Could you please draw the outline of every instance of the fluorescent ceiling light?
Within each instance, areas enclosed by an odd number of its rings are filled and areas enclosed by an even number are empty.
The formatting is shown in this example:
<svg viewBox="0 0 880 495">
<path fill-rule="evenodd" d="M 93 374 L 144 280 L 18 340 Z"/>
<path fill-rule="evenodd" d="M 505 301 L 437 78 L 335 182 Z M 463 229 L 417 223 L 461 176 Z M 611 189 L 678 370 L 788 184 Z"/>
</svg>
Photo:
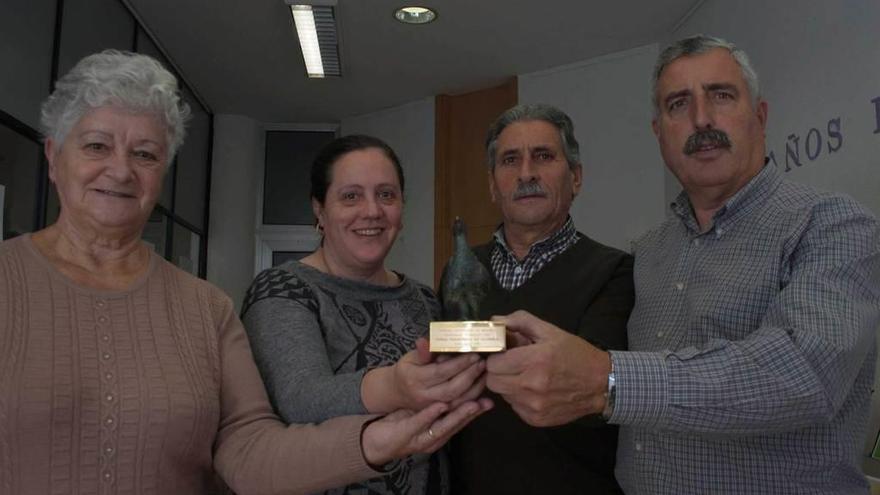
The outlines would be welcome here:
<svg viewBox="0 0 880 495">
<path fill-rule="evenodd" d="M 291 5 L 291 9 L 304 59 L 308 76 L 321 78 L 325 76 L 313 13 L 312 7 L 308 5 Z"/>
<path fill-rule="evenodd" d="M 394 16 L 398 21 L 409 24 L 425 24 L 431 22 L 436 19 L 437 15 L 435 11 L 429 8 L 418 6 L 408 6 L 397 9 L 394 13 Z"/>
<path fill-rule="evenodd" d="M 334 11 L 335 1 L 327 0 L 296 0 L 284 0 L 290 7 L 302 51 L 308 77 L 313 78 L 323 78 L 327 76 L 341 76 L 341 71 L 338 48 L 338 40 Z"/>
</svg>

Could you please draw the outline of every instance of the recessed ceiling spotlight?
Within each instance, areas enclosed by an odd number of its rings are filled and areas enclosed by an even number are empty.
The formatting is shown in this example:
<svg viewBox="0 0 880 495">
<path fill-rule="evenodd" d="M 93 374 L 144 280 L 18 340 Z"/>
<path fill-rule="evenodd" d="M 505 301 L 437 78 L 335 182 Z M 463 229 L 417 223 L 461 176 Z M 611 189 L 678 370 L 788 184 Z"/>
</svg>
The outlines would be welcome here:
<svg viewBox="0 0 880 495">
<path fill-rule="evenodd" d="M 424 24 L 429 23 L 436 19 L 437 13 L 433 10 L 429 8 L 417 6 L 408 6 L 397 9 L 394 13 L 394 18 L 403 23 L 412 24 Z"/>
</svg>

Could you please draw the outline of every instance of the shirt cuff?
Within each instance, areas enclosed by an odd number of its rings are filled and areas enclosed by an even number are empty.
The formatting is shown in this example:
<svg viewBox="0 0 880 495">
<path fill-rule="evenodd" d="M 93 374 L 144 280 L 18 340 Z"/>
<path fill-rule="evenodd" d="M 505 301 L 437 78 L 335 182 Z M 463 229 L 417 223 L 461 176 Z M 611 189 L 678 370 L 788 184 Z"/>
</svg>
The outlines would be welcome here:
<svg viewBox="0 0 880 495">
<path fill-rule="evenodd" d="M 610 351 L 615 377 L 615 404 L 608 422 L 616 424 L 648 426 L 664 422 L 669 409 L 668 378 L 668 370 L 663 353 L 650 352 Z"/>
</svg>

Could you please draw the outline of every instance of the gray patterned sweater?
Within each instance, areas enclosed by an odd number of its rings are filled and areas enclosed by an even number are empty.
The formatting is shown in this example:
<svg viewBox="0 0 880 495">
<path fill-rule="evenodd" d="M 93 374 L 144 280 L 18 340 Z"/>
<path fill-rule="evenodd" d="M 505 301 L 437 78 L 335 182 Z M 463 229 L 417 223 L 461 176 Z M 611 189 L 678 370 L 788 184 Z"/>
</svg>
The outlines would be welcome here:
<svg viewBox="0 0 880 495">
<path fill-rule="evenodd" d="M 337 416 L 367 413 L 360 396 L 361 379 L 369 369 L 392 364 L 414 347 L 418 337 L 427 335 L 428 322 L 439 314 L 439 305 L 431 289 L 400 275 L 403 283 L 394 287 L 379 286 L 329 275 L 297 261 L 292 261 L 259 273 L 249 289 L 243 304 L 242 319 L 250 339 L 255 359 L 276 412 L 288 423 L 317 423 Z M 392 465 L 384 476 L 327 492 L 334 494 L 448 494 L 448 475 L 445 454 L 414 456 Z"/>
</svg>

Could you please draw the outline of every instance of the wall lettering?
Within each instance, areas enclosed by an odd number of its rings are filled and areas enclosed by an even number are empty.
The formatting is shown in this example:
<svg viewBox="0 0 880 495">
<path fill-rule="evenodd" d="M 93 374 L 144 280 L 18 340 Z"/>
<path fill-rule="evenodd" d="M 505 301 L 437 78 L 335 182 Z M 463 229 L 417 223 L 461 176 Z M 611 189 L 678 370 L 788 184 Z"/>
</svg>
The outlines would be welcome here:
<svg viewBox="0 0 880 495">
<path fill-rule="evenodd" d="M 800 159 L 799 136 L 795 134 L 789 134 L 786 144 L 786 153 L 785 157 L 786 167 L 786 172 L 791 171 L 791 163 L 799 167 L 802 166 Z"/>
<path fill-rule="evenodd" d="M 784 145 L 784 171 L 787 172 L 820 159 L 823 154 L 828 155 L 838 152 L 843 148 L 844 138 L 842 127 L 842 118 L 838 116 L 828 119 L 825 125 L 812 126 L 804 133 L 800 131 L 791 132 L 787 135 Z M 870 100 L 873 108 L 874 124 L 873 134 L 880 134 L 880 95 Z M 781 154 L 778 160 L 775 150 L 767 149 L 768 162 L 780 169 Z"/>
<path fill-rule="evenodd" d="M 874 103 L 875 117 L 875 125 L 874 134 L 880 133 L 880 96 L 875 98 L 870 101 Z"/>
<path fill-rule="evenodd" d="M 841 119 L 838 117 L 828 121 L 827 131 L 828 135 L 828 154 L 839 151 L 842 146 L 843 138 L 840 131 L 841 125 Z M 836 145 L 832 145 L 832 140 L 836 140 Z M 877 133 L 876 129 L 874 133 Z"/>
<path fill-rule="evenodd" d="M 805 143 L 806 154 L 810 161 L 814 161 L 819 155 L 822 149 L 822 138 L 817 128 L 812 128 L 808 131 Z"/>
<path fill-rule="evenodd" d="M 813 162 L 820 158 L 824 150 L 828 155 L 840 151 L 844 142 L 840 116 L 828 120 L 824 127 L 825 133 L 818 127 L 810 127 L 804 135 L 797 132 L 789 133 L 785 142 L 784 171 L 789 172 L 794 168 L 803 166 L 806 160 Z M 877 129 L 873 130 L 875 134 L 880 133 L 880 97 L 874 99 Z M 775 152 L 771 150 L 767 153 L 769 160 L 774 166 L 779 167 Z"/>
</svg>

